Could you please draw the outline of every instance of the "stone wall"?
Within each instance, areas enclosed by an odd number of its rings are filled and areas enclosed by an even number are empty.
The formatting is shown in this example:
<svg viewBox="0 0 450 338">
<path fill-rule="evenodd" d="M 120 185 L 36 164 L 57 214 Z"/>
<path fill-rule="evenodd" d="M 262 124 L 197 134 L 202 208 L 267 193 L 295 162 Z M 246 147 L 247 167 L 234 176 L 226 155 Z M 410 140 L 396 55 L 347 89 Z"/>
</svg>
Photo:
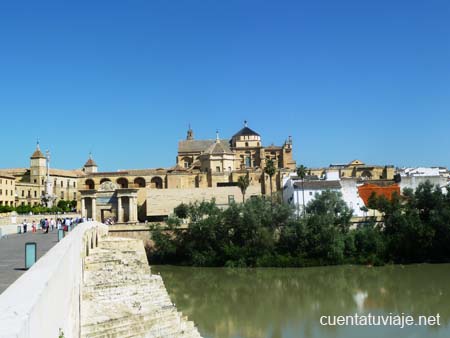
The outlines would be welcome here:
<svg viewBox="0 0 450 338">
<path fill-rule="evenodd" d="M 99 247 L 92 250 L 85 259 L 84 264 L 85 269 L 83 279 L 81 309 L 81 338 L 106 337 L 173 337 L 200 338 L 200 335 L 192 322 L 188 321 L 175 307 L 171 301 L 163 283 L 161 276 L 152 274 L 148 264 L 142 241 L 122 238 L 109 237 L 99 243 Z"/>
<path fill-rule="evenodd" d="M 218 206 L 227 206 L 229 203 L 229 196 L 232 196 L 236 202 L 242 202 L 242 194 L 238 186 L 231 186 L 229 187 L 198 188 L 182 189 L 160 189 L 148 190 L 147 197 L 147 216 L 155 216 L 168 215 L 172 214 L 175 207 L 182 203 L 189 203 L 205 201 L 211 201 L 214 197 Z M 253 195 L 257 196 L 261 195 L 261 186 L 249 186 L 246 192 L 246 199 Z"/>
<path fill-rule="evenodd" d="M 145 225 L 137 224 L 139 225 L 115 225 L 109 226 L 109 235 L 113 237 L 121 237 L 135 239 L 142 240 L 145 246 L 149 246 L 152 244 L 151 239 L 151 232 L 149 226 L 149 224 Z"/>
</svg>

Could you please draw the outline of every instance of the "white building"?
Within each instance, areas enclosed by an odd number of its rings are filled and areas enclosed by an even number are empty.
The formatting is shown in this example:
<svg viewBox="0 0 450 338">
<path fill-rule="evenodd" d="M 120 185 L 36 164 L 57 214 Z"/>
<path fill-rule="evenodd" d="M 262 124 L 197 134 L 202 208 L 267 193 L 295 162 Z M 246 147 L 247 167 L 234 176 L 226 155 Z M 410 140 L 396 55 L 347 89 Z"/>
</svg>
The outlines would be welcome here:
<svg viewBox="0 0 450 338">
<path fill-rule="evenodd" d="M 399 184 L 401 192 L 403 193 L 404 189 L 407 188 L 413 189 L 415 191 L 419 185 L 428 181 L 433 185 L 441 188 L 443 193 L 447 193 L 449 183 L 447 178 L 439 175 L 437 176 L 431 176 L 420 175 L 416 176 L 401 177 L 401 180 Z"/>
<path fill-rule="evenodd" d="M 405 168 L 399 169 L 398 168 L 397 173 L 399 173 L 401 177 L 412 177 L 429 176 L 427 177 L 436 176 L 441 176 L 442 171 L 440 170 L 443 168 L 435 167 L 418 167 L 416 168 Z"/>
<path fill-rule="evenodd" d="M 305 180 L 302 185 L 302 180 L 295 176 L 284 179 L 283 200 L 287 203 L 294 206 L 297 212 L 301 214 L 303 211 L 303 206 L 307 206 L 317 195 L 327 190 L 339 192 L 349 208 L 353 210 L 353 216 L 358 217 L 366 216 L 366 212 L 360 209 L 365 206 L 365 205 L 358 193 L 357 180 L 350 178 L 339 180 L 339 173 L 334 174 L 334 172 L 327 172 L 325 180 Z"/>
<path fill-rule="evenodd" d="M 323 178 L 313 177 L 307 177 L 303 183 L 302 189 L 302 180 L 293 174 L 283 179 L 283 200 L 287 203 L 295 207 L 298 213 L 302 214 L 303 208 L 319 194 L 327 190 L 336 191 L 342 193 L 342 198 L 353 212 L 353 217 L 364 217 L 368 215 L 367 207 L 359 194 L 358 188 L 366 182 L 356 178 L 340 178 L 338 172 L 330 170 L 325 172 Z M 435 186 L 439 186 L 445 194 L 449 189 L 449 180 L 444 173 L 448 173 L 447 169 L 438 167 L 430 168 L 418 167 L 420 168 L 406 168 L 396 171 L 400 175 L 400 179 L 397 183 L 402 194 L 405 188 L 416 190 L 420 184 L 428 181 Z M 397 184 L 388 180 L 387 184 Z"/>
<path fill-rule="evenodd" d="M 320 194 L 327 190 L 341 192 L 341 186 L 340 181 L 336 180 L 331 181 L 323 180 L 314 180 L 310 181 L 306 180 L 303 183 L 302 180 L 288 178 L 284 184 L 283 193 L 283 200 L 287 203 L 294 206 L 298 214 L 303 214 L 303 206 L 307 206 L 309 202 L 315 199 L 316 195 Z"/>
</svg>

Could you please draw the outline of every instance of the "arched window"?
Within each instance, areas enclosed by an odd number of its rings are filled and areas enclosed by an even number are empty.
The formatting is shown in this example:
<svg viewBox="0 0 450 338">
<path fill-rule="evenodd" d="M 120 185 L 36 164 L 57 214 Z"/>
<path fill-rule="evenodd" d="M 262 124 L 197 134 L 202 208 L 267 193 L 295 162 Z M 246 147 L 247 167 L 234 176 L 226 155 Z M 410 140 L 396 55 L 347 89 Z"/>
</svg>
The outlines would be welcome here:
<svg viewBox="0 0 450 338">
<path fill-rule="evenodd" d="M 95 189 L 95 184 L 93 180 L 92 179 L 88 179 L 85 181 L 85 185 L 87 189 Z"/>
<path fill-rule="evenodd" d="M 157 189 L 162 189 L 163 187 L 163 179 L 162 181 L 161 177 L 154 177 L 151 179 L 152 187 L 153 187 Z"/>
<path fill-rule="evenodd" d="M 192 164 L 193 162 L 191 157 L 183 157 L 182 161 L 184 164 L 184 168 L 189 168 Z"/>
<path fill-rule="evenodd" d="M 120 179 L 116 179 L 118 180 L 116 181 L 120 188 L 128 188 L 128 180 L 125 178 L 118 178 Z"/>
<path fill-rule="evenodd" d="M 140 177 L 136 177 L 138 178 L 135 178 L 134 183 L 135 187 L 142 188 L 144 188 L 146 186 L 146 182 L 144 178 Z"/>
<path fill-rule="evenodd" d="M 370 179 L 372 177 L 372 173 L 368 170 L 364 170 L 361 175 L 361 177 L 368 179 Z"/>
</svg>

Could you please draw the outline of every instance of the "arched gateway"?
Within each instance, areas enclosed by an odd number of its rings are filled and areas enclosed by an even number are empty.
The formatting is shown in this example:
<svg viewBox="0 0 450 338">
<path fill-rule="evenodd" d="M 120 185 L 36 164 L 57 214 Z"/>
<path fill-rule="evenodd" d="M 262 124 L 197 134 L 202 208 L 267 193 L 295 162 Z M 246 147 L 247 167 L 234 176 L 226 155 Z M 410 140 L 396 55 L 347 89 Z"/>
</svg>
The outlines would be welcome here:
<svg viewBox="0 0 450 338">
<path fill-rule="evenodd" d="M 132 188 L 123 188 L 123 182 L 119 182 L 120 186 L 108 180 L 104 180 L 100 185 L 99 190 L 91 189 L 80 190 L 81 198 L 81 210 L 82 216 L 91 219 L 104 222 L 108 219 L 110 219 L 117 223 L 137 223 L 137 195 L 138 189 Z"/>
</svg>

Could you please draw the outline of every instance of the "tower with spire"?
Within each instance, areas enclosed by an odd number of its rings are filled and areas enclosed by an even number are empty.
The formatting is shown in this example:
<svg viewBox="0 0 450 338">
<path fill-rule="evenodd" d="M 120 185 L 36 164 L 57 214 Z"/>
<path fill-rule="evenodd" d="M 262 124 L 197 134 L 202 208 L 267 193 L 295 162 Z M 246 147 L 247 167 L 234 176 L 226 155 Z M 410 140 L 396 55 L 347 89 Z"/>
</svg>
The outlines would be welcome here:
<svg viewBox="0 0 450 338">
<path fill-rule="evenodd" d="M 88 174 L 93 173 L 97 173 L 98 171 L 98 167 L 96 163 L 93 159 L 92 157 L 92 153 L 90 151 L 89 156 L 89 157 L 85 164 L 84 163 L 83 171 Z"/>
<path fill-rule="evenodd" d="M 30 183 L 34 183 L 43 186 L 45 183 L 47 171 L 47 159 L 40 149 L 39 141 L 37 141 L 36 148 L 30 158 Z"/>
<path fill-rule="evenodd" d="M 193 140 L 194 138 L 194 134 L 192 128 L 191 130 L 191 126 L 190 123 L 188 128 L 186 140 Z"/>
</svg>

